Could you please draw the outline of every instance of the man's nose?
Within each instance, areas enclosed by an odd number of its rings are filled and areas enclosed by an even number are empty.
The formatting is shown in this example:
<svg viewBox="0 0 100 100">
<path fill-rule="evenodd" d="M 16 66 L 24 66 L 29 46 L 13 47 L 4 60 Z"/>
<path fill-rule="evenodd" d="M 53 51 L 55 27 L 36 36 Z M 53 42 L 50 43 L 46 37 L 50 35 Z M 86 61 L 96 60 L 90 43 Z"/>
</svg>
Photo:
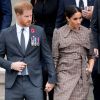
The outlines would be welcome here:
<svg viewBox="0 0 100 100">
<path fill-rule="evenodd" d="M 28 16 L 30 17 L 27 19 L 32 20 L 32 16 Z"/>
</svg>

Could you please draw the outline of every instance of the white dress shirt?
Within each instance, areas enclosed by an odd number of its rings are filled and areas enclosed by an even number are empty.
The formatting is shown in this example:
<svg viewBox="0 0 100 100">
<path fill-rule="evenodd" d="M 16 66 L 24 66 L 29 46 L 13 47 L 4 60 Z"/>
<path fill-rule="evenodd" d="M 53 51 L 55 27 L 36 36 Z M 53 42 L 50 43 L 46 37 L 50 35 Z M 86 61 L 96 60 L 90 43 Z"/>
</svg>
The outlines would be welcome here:
<svg viewBox="0 0 100 100">
<path fill-rule="evenodd" d="M 26 50 L 29 40 L 29 27 L 23 27 L 19 26 L 16 22 L 17 35 L 17 37 L 20 45 L 21 37 L 22 28 L 24 28 L 23 35 L 24 33 L 25 41 L 25 48 Z"/>
<path fill-rule="evenodd" d="M 87 4 L 87 0 L 83 0 L 84 6 L 85 7 L 89 6 Z M 76 6 L 79 7 L 79 1 L 81 0 L 76 0 Z"/>
</svg>

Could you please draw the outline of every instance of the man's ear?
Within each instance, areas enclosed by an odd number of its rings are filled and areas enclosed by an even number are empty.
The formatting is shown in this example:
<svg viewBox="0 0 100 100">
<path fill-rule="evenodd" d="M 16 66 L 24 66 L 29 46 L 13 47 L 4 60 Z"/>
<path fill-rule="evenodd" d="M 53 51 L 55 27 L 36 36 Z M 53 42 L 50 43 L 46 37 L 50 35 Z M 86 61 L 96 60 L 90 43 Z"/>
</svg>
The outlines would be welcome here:
<svg viewBox="0 0 100 100">
<path fill-rule="evenodd" d="M 18 13 L 16 13 L 16 17 L 20 18 L 18 17 L 20 17 L 20 14 Z"/>
</svg>

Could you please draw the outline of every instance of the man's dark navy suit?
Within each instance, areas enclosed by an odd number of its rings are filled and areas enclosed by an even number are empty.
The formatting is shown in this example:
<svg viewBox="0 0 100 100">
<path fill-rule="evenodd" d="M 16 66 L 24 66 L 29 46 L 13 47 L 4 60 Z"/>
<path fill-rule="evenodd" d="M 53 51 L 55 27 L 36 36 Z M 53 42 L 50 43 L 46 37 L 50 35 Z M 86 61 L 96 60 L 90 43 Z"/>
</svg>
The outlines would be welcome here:
<svg viewBox="0 0 100 100">
<path fill-rule="evenodd" d="M 22 61 L 26 63 L 27 65 L 29 76 L 30 79 L 33 85 L 35 85 L 37 87 L 42 87 L 42 80 L 43 82 L 42 75 L 42 71 L 41 60 L 40 62 L 41 56 L 39 55 L 42 55 L 42 57 L 45 61 L 47 65 L 48 73 L 48 82 L 51 83 L 55 83 L 56 81 L 56 74 L 54 65 L 53 60 L 49 47 L 47 43 L 45 34 L 42 28 L 38 26 L 34 25 L 31 25 L 30 28 L 30 35 L 29 42 L 26 49 L 25 53 L 23 52 L 21 47 L 18 41 L 16 30 L 16 25 L 15 25 L 11 27 L 3 30 L 2 31 L 0 34 L 0 66 L 6 69 L 5 82 L 5 87 L 7 88 L 11 88 L 13 85 L 15 81 L 18 74 L 18 72 L 13 70 L 11 70 L 11 63 L 13 62 Z M 37 46 L 32 46 L 32 42 L 31 40 L 33 36 L 39 38 L 39 45 Z M 3 58 L 6 53 L 7 59 L 6 61 L 4 58 Z"/>
</svg>

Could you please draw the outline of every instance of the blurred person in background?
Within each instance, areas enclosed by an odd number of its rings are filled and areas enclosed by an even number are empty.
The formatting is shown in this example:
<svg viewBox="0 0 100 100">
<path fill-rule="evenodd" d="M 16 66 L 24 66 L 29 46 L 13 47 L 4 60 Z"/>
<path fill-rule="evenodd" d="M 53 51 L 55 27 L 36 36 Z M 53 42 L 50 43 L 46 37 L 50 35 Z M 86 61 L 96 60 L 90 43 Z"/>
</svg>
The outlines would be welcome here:
<svg viewBox="0 0 100 100">
<path fill-rule="evenodd" d="M 11 25 L 12 17 L 12 11 L 11 0 L 0 0 L 0 31 L 5 28 L 9 27 Z"/>
<path fill-rule="evenodd" d="M 94 100 L 100 100 L 100 17 L 99 19 L 100 13 L 100 0 L 95 0 L 94 8 L 93 15 L 91 21 L 91 28 L 94 40 L 93 45 L 94 53 L 96 54 L 97 58 L 93 69 L 92 76 L 93 83 L 94 89 L 93 87 Z"/>
<path fill-rule="evenodd" d="M 67 22 L 66 23 L 66 18 L 64 13 L 67 6 L 72 5 L 74 5 L 82 9 L 83 10 L 82 14 L 83 18 L 82 25 L 88 28 L 90 28 L 90 22 L 92 15 L 92 14 L 94 3 L 95 0 L 59 0 L 58 10 L 57 15 L 56 22 L 56 26 L 54 27 L 58 28 L 66 24 Z"/>
</svg>

